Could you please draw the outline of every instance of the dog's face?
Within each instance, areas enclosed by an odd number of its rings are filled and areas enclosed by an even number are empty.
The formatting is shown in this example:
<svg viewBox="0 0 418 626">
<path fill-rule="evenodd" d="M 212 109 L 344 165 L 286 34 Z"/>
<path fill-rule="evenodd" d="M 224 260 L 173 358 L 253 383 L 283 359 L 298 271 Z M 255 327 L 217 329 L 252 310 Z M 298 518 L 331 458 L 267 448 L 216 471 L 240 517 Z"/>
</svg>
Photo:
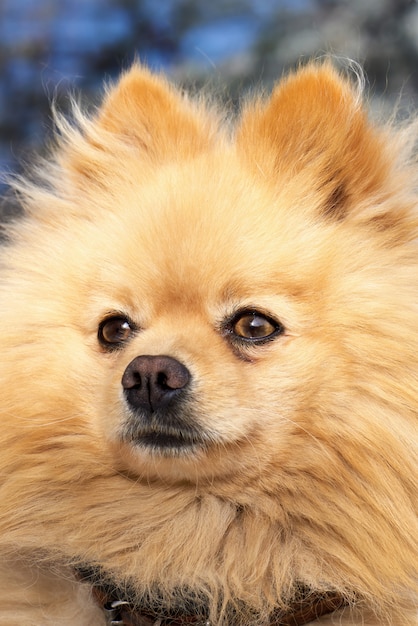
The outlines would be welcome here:
<svg viewBox="0 0 418 626">
<path fill-rule="evenodd" d="M 326 272 L 332 283 L 333 267 L 327 272 L 328 257 L 312 249 L 326 244 L 327 228 L 320 236 L 306 219 L 283 217 L 294 209 L 286 198 L 277 201 L 269 190 L 252 190 L 246 169 L 232 149 L 224 157 L 208 156 L 188 164 L 169 167 L 151 181 L 146 192 L 133 199 L 119 198 L 123 229 L 105 221 L 101 228 L 108 228 L 108 247 L 99 242 L 97 266 L 103 268 L 97 300 L 89 292 L 85 310 L 92 309 L 96 324 L 91 329 L 91 342 L 95 341 L 95 368 L 100 372 L 96 391 L 98 419 L 121 462 L 138 473 L 174 479 L 200 480 L 239 473 L 257 473 L 268 463 L 285 463 L 305 426 L 304 415 L 312 411 L 322 384 L 338 388 L 331 382 L 338 354 L 328 313 Z M 316 293 L 319 280 L 323 282 L 320 299 Z M 302 241 L 294 240 L 297 229 Z M 186 187 L 185 197 L 178 191 Z"/>
<path fill-rule="evenodd" d="M 390 193 L 397 186 L 384 138 L 369 126 L 348 85 L 328 69 L 308 70 L 285 82 L 268 104 L 251 104 L 244 111 L 234 141 L 230 141 L 211 114 L 186 102 L 161 80 L 134 68 L 110 94 L 95 121 L 85 124 L 85 136 L 70 141 L 62 157 L 65 176 L 58 209 L 51 215 L 50 199 L 43 198 L 39 230 L 35 230 L 36 249 L 45 248 L 44 265 L 35 306 L 41 319 L 35 333 L 45 342 L 61 346 L 43 372 L 54 403 L 54 389 L 73 403 L 71 414 L 84 415 L 89 427 L 101 435 L 117 466 L 140 477 L 195 481 L 255 476 L 264 483 L 285 484 L 290 475 L 320 472 L 341 453 L 336 452 L 345 428 L 358 434 L 344 444 L 366 458 L 368 439 L 360 441 L 374 412 L 351 410 L 367 393 L 362 387 L 393 388 L 392 335 L 400 332 L 398 298 L 410 298 L 403 264 L 396 267 L 400 246 L 411 237 L 409 218 Z M 68 364 L 65 380 L 54 383 L 63 353 Z M 53 241 L 54 271 L 45 273 Z M 48 305 L 48 329 L 45 337 L 45 301 Z"/>
<path fill-rule="evenodd" d="M 88 411 L 114 450 L 117 462 L 140 474 L 197 480 L 236 472 L 238 468 L 256 472 L 273 455 L 278 460 L 288 453 L 288 438 L 298 427 L 294 420 L 312 391 L 308 382 L 320 368 L 319 380 L 329 377 L 323 356 L 317 317 L 325 302 L 310 303 L 311 283 L 322 261 L 314 257 L 305 275 L 298 269 L 304 256 L 312 256 L 308 221 L 297 229 L 306 230 L 302 245 L 296 246 L 271 193 L 251 189 L 251 184 L 239 183 L 239 177 L 226 171 L 232 161 L 245 181 L 245 167 L 240 165 L 233 149 L 221 160 L 216 156 L 163 169 L 133 198 L 122 191 L 118 199 L 119 224 L 104 214 L 100 224 L 100 235 L 87 224 L 69 254 L 76 264 L 74 284 L 80 308 L 69 312 L 68 326 L 79 329 L 83 343 L 88 338 L 85 356 L 89 361 L 86 383 L 94 389 L 94 401 Z M 83 269 L 78 262 L 78 246 L 88 250 L 93 261 Z M 178 192 L 186 187 L 185 198 Z M 79 275 L 85 287 L 80 289 Z M 315 357 L 315 345 L 321 354 Z"/>
</svg>

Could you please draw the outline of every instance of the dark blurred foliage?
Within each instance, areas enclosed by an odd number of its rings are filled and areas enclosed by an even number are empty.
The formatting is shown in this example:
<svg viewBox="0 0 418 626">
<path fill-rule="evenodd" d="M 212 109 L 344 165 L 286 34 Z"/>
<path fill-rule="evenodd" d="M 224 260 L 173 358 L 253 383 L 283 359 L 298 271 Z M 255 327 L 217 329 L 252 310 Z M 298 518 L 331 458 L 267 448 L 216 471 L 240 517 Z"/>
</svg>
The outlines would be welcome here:
<svg viewBox="0 0 418 626">
<path fill-rule="evenodd" d="M 103 81 L 112 79 L 136 57 L 156 68 L 161 68 L 183 84 L 196 86 L 210 82 L 236 102 L 239 94 L 260 84 L 268 87 L 287 69 L 302 59 L 329 54 L 358 61 L 365 69 L 372 95 L 381 102 L 392 105 L 402 91 L 402 101 L 408 106 L 413 105 L 418 89 L 418 3 L 413 0 L 61 0 L 0 0 L 0 170 L 19 169 L 21 162 L 31 162 L 33 153 L 39 151 L 51 129 L 50 103 L 53 98 L 61 110 L 67 110 L 70 93 L 80 92 L 85 102 L 97 102 Z M 11 202 L 5 202 L 3 212 L 10 211 Z"/>
</svg>

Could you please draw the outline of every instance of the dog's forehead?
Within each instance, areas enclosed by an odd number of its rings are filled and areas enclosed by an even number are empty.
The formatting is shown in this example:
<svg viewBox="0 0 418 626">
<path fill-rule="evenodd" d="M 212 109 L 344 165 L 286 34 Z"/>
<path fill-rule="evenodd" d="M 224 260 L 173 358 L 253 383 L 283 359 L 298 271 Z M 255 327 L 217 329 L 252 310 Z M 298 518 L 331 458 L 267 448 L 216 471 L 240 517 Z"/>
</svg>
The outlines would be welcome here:
<svg viewBox="0 0 418 626">
<path fill-rule="evenodd" d="M 286 197 L 267 185 L 258 184 L 241 165 L 234 154 L 221 152 L 161 168 L 152 176 L 149 182 L 131 186 L 125 197 L 119 197 L 112 216 L 113 223 L 115 216 L 121 226 L 120 237 L 135 248 L 139 259 L 146 255 L 169 265 L 185 266 L 196 261 L 201 264 L 204 260 L 216 261 L 221 258 L 228 264 L 237 254 L 241 271 L 246 258 L 256 266 L 258 258 L 262 259 L 264 250 L 270 256 L 269 248 L 278 251 L 278 245 L 294 237 L 303 220 L 295 214 L 295 207 L 287 204 Z"/>
<path fill-rule="evenodd" d="M 225 272 L 234 273 L 235 269 L 242 275 L 246 270 L 255 271 L 257 266 L 264 268 L 269 256 L 269 247 L 277 250 L 279 224 L 274 213 L 274 207 L 268 205 L 272 200 L 245 188 L 245 180 L 242 189 L 231 193 L 229 180 L 212 177 L 205 181 L 183 168 L 175 178 L 160 181 L 158 194 L 138 193 L 135 202 L 122 211 L 128 213 L 128 217 L 123 219 L 124 228 L 119 243 L 127 250 L 132 263 L 140 270 L 145 267 L 153 274 L 168 276 L 205 276 L 208 280 L 212 271 L 219 276 Z M 187 189 L 187 193 L 179 193 L 179 187 Z"/>
<path fill-rule="evenodd" d="M 96 293 L 99 288 L 102 298 L 110 294 L 115 308 L 127 308 L 154 317 L 156 312 L 179 310 L 190 312 L 206 311 L 208 306 L 221 307 L 223 314 L 225 305 L 233 311 L 235 306 L 257 306 L 270 296 L 300 293 L 312 282 L 306 269 L 302 272 L 295 264 L 302 263 L 300 247 L 309 249 L 307 238 L 296 241 L 297 233 L 287 233 L 281 218 L 274 213 L 278 210 L 277 202 L 261 190 L 245 194 L 245 182 L 242 194 L 230 193 L 226 181 L 213 179 L 206 187 L 198 186 L 198 179 L 190 180 L 188 193 L 182 195 L 177 192 L 177 184 L 187 172 L 183 171 L 179 177 L 162 183 L 153 194 L 139 194 L 135 202 L 123 207 L 120 219 L 114 224 L 107 240 L 100 239 L 98 266 L 100 278 L 92 288 Z M 258 192 L 258 207 L 254 206 Z"/>
<path fill-rule="evenodd" d="M 176 302 L 191 311 L 204 302 L 243 302 L 255 306 L 261 297 L 308 291 L 321 273 L 315 266 L 320 261 L 321 238 L 328 237 L 326 228 L 312 228 L 312 220 L 301 215 L 301 208 L 286 187 L 272 186 L 255 176 L 243 165 L 237 152 L 231 146 L 196 158 L 155 168 L 144 181 L 138 163 L 126 165 L 133 168 L 128 178 L 129 184 L 119 185 L 117 194 L 110 195 L 99 220 L 89 223 L 88 230 L 80 234 L 82 241 L 73 244 L 89 249 L 89 264 L 94 258 L 94 268 L 83 267 L 83 274 L 90 286 L 90 292 L 98 295 L 108 309 L 124 310 L 125 304 L 134 310 L 173 308 Z M 319 250 L 316 261 L 314 248 Z"/>
</svg>

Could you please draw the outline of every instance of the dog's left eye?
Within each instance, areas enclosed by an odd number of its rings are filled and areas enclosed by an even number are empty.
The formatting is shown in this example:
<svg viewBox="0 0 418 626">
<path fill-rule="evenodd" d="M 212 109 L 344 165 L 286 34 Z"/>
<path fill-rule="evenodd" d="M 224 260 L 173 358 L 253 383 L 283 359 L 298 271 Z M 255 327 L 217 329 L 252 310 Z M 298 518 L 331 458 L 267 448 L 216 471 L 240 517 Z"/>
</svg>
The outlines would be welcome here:
<svg viewBox="0 0 418 626">
<path fill-rule="evenodd" d="M 284 328 L 281 324 L 266 316 L 256 311 L 244 311 L 237 315 L 231 322 L 231 329 L 234 335 L 242 339 L 254 342 L 266 340 L 284 332 Z"/>
<path fill-rule="evenodd" d="M 99 326 L 98 335 L 99 342 L 105 347 L 112 348 L 117 348 L 126 342 L 131 336 L 135 330 L 133 325 L 125 316 L 116 315 L 115 316 L 109 317 L 103 320 Z"/>
</svg>

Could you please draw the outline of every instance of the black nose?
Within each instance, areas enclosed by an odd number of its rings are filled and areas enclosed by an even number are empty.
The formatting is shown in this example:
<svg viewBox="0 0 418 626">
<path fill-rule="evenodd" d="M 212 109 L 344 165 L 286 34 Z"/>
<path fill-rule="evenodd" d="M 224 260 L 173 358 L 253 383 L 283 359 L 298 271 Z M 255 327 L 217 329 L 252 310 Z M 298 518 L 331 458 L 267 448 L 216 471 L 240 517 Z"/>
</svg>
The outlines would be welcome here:
<svg viewBox="0 0 418 626">
<path fill-rule="evenodd" d="M 154 412 L 159 409 L 166 407 L 169 403 L 183 391 L 190 381 L 190 373 L 184 365 L 172 357 L 162 355 L 154 356 L 145 355 L 134 358 L 126 368 L 121 381 L 129 405 L 134 409 L 140 409 L 148 413 Z"/>
</svg>

